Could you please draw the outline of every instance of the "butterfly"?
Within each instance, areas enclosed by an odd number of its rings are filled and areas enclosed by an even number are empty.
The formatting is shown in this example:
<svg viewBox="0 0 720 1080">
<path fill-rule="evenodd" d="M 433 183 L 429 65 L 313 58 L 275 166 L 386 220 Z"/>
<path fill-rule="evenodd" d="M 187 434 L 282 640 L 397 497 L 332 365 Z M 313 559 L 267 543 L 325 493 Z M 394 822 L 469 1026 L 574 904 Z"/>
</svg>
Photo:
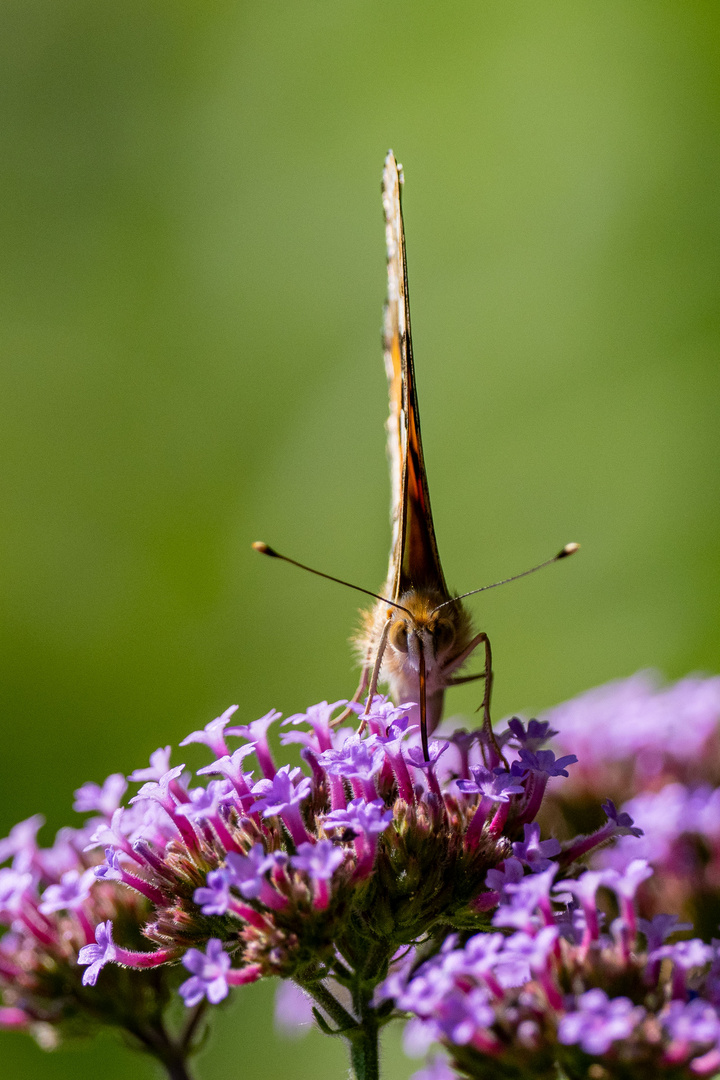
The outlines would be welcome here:
<svg viewBox="0 0 720 1080">
<path fill-rule="evenodd" d="M 411 705 L 412 718 L 420 727 L 423 756 L 429 761 L 428 737 L 440 722 L 446 688 L 479 679 L 484 680 L 482 745 L 493 748 L 497 760 L 503 758 L 489 720 L 493 676 L 491 644 L 485 632 L 473 633 L 471 618 L 461 601 L 466 597 L 525 575 L 575 552 L 579 545 L 568 544 L 556 556 L 525 572 L 459 596 L 448 590 L 439 556 L 432 515 L 422 445 L 413 356 L 404 229 L 401 200 L 403 171 L 390 150 L 384 162 L 382 193 L 387 253 L 387 297 L 384 316 L 384 355 L 390 406 L 387 429 L 392 495 L 392 540 L 387 579 L 379 595 L 287 558 L 261 542 L 253 544 L 254 549 L 374 597 L 377 603 L 363 615 L 363 627 L 356 641 L 363 671 L 352 704 L 357 704 L 367 691 L 367 714 L 380 681 L 387 684 L 394 703 Z M 474 651 L 483 646 L 483 671 L 470 675 L 457 674 Z M 349 714 L 349 708 L 335 722 Z"/>
<path fill-rule="evenodd" d="M 484 678 L 483 725 L 485 736 L 494 742 L 490 720 L 490 699 L 492 684 L 492 660 L 490 643 L 486 632 L 473 634 L 471 619 L 462 602 L 448 591 L 439 555 L 431 509 L 422 445 L 412 346 L 406 253 L 401 198 L 404 173 L 390 150 L 384 163 L 382 191 L 387 253 L 387 297 L 384 316 L 384 360 L 388 381 L 390 405 L 387 429 L 392 495 L 392 540 L 387 578 L 379 600 L 363 617 L 364 628 L 357 642 L 363 663 L 361 679 L 354 700 L 359 700 L 368 687 L 371 701 L 379 681 L 387 683 L 395 703 L 412 703 L 420 726 L 424 757 L 429 758 L 428 737 L 441 720 L 445 690 L 451 685 Z M 479 645 L 484 649 L 484 669 L 479 675 L 460 676 L 458 672 Z"/>
</svg>

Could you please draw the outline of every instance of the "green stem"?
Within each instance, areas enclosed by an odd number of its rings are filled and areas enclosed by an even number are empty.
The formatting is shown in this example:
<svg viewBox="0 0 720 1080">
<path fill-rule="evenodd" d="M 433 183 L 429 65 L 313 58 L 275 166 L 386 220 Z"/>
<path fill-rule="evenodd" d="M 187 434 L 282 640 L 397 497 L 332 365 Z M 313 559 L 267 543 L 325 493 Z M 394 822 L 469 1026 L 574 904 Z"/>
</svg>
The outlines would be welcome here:
<svg viewBox="0 0 720 1080">
<path fill-rule="evenodd" d="M 334 996 L 320 980 L 316 981 L 304 981 L 300 984 L 337 1026 L 337 1031 L 348 1043 L 350 1054 L 351 1073 L 354 1080 L 379 1080 L 379 1060 L 378 1037 L 381 1026 L 376 1011 L 370 1003 L 372 992 L 358 988 L 353 996 L 353 1005 L 357 1015 L 353 1016 Z"/>
<path fill-rule="evenodd" d="M 150 1054 L 162 1065 L 167 1074 L 168 1080 L 194 1080 L 187 1064 L 187 1051 L 184 1046 L 176 1044 L 166 1031 L 161 1023 L 157 1028 L 152 1030 L 132 1029 L 132 1033 L 145 1049 Z"/>
<path fill-rule="evenodd" d="M 186 1024 L 178 1040 L 178 1048 L 183 1051 L 186 1055 L 190 1053 L 193 1047 L 193 1041 L 198 1027 L 206 1011 L 208 1003 L 204 998 L 200 1003 L 191 1010 Z"/>
<path fill-rule="evenodd" d="M 162 1063 L 167 1072 L 168 1080 L 192 1080 L 192 1077 L 188 1069 L 186 1061 L 181 1057 L 174 1057 L 163 1060 Z"/>
<path fill-rule="evenodd" d="M 341 1030 L 353 1028 L 357 1023 L 354 1017 L 346 1010 L 321 981 L 315 982 L 303 982 L 299 984 L 322 1008 Z"/>
<path fill-rule="evenodd" d="M 357 1026 L 349 1037 L 350 1049 L 350 1061 L 355 1080 L 379 1080 L 379 1027 L 374 1009 L 368 1005 L 362 1010 L 361 1023 Z"/>
</svg>

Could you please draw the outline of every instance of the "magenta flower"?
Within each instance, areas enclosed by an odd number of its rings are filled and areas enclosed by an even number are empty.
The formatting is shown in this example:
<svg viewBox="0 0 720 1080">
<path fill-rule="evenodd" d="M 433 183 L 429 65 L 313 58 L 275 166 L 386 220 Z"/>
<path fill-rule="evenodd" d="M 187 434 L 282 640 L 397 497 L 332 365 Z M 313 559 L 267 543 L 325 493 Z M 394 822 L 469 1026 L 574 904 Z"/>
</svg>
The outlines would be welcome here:
<svg viewBox="0 0 720 1080">
<path fill-rule="evenodd" d="M 407 710 L 375 697 L 362 734 L 331 726 L 338 703 L 325 703 L 289 718 L 281 742 L 300 743 L 302 766 L 275 765 L 266 738 L 278 712 L 243 727 L 231 726 L 232 708 L 185 740 L 206 746 L 214 760 L 197 770 L 197 784 L 181 764 L 170 768 L 170 748 L 155 751 L 149 767 L 132 774 L 143 785 L 127 806 L 117 807 L 119 782 L 82 790 L 85 808 L 99 811 L 83 838 L 90 864 L 78 873 L 76 844 L 63 859 L 60 843 L 52 860 L 58 876 L 37 893 L 34 872 L 0 871 L 0 902 L 29 922 L 38 941 L 57 932 L 42 919 L 76 920 L 85 985 L 107 998 L 117 974 L 161 979 L 164 966 L 182 960 L 190 974 L 180 993 L 193 1009 L 226 998 L 230 987 L 269 977 L 294 980 L 314 1002 L 319 1023 L 352 1041 L 373 1015 L 376 1030 L 392 1015 L 393 1003 L 375 992 L 386 975 L 410 960 L 417 943 L 437 940 L 447 965 L 406 986 L 406 1001 L 434 1001 L 436 1036 L 475 1051 L 494 1046 L 497 1038 L 479 1030 L 493 1016 L 494 1000 L 531 974 L 552 994 L 545 966 L 559 944 L 549 894 L 554 874 L 573 863 L 572 847 L 543 837 L 533 821 L 549 774 L 562 774 L 568 761 L 540 748 L 547 726 L 518 724 L 498 737 L 512 765 L 487 769 L 493 753 L 476 731 L 460 742 L 434 741 L 425 761 Z M 457 940 L 441 936 L 452 923 L 480 934 L 463 962 L 471 987 L 458 983 Z M 130 922 L 116 905 L 90 921 L 87 910 L 103 894 L 129 896 L 144 914 Z M 496 926 L 515 932 L 509 945 L 499 931 L 487 932 L 489 914 L 496 907 Z M 254 754 L 264 775 L 257 781 L 244 769 Z M 600 841 L 582 837 L 584 853 Z M 88 894 L 84 869 L 96 877 Z M 105 847 L 106 860 L 98 865 L 98 846 Z M 233 736 L 246 741 L 235 748 L 227 744 Z M 454 770 L 459 755 L 463 776 Z"/>
<path fill-rule="evenodd" d="M 264 818 L 277 815 L 282 818 L 296 844 L 300 844 L 309 839 L 300 814 L 300 806 L 310 793 L 312 786 L 311 780 L 307 777 L 301 777 L 296 786 L 295 781 L 300 774 L 301 769 L 284 766 L 271 779 L 260 780 L 251 790 L 256 800 L 250 807 L 250 812 L 261 812 Z"/>
<path fill-rule="evenodd" d="M 32 863 L 37 849 L 36 835 L 44 822 L 44 818 L 38 813 L 14 826 L 7 837 L 0 840 L 0 864 L 9 859 L 13 859 L 13 869 L 19 872 L 27 870 Z"/>
<path fill-rule="evenodd" d="M 377 836 L 386 830 L 393 819 L 392 809 L 387 809 L 382 800 L 377 799 L 367 802 L 361 798 L 351 800 L 346 809 L 332 811 L 325 816 L 323 824 L 326 830 L 339 828 L 350 829 L 354 835 L 362 835 L 366 837 Z"/>
<path fill-rule="evenodd" d="M 550 838 L 544 841 L 540 841 L 540 827 L 537 822 L 524 824 L 524 841 L 512 843 L 513 856 L 529 867 L 532 872 L 539 872 L 548 868 L 551 858 L 560 854 L 561 850 L 560 842 L 554 838 Z"/>
<path fill-rule="evenodd" d="M 110 817 L 119 806 L 127 788 L 127 782 L 123 774 L 113 774 L 106 779 L 102 786 L 89 782 L 76 790 L 74 808 L 78 812 L 96 811 L 106 817 Z"/>
<path fill-rule="evenodd" d="M 444 948 L 420 964 L 412 957 L 389 976 L 379 992 L 412 1017 L 412 1042 L 440 1041 L 460 1074 L 480 1080 L 490 1077 L 616 1075 L 673 1080 L 714 1074 L 720 1064 L 720 1001 L 715 974 L 720 970 L 720 940 L 709 946 L 695 939 L 645 949 L 639 932 L 653 945 L 677 928 L 670 916 L 632 932 L 629 950 L 625 939 L 628 925 L 638 925 L 637 913 L 609 934 L 597 929 L 602 923 L 594 904 L 600 883 L 614 893 L 616 900 L 634 904 L 633 895 L 644 868 L 637 866 L 627 878 L 584 871 L 574 882 L 562 881 L 558 888 L 569 889 L 582 898 L 584 917 L 556 901 L 548 908 L 553 870 L 525 876 L 522 881 L 508 885 L 493 919 L 496 926 L 513 927 L 506 915 L 524 889 L 547 879 L 535 895 L 535 909 L 529 896 L 525 897 L 526 925 L 505 936 L 479 933 L 460 945 L 456 936 L 448 938 Z M 586 919 L 598 930 L 589 941 L 582 929 Z"/>
<path fill-rule="evenodd" d="M 67 870 L 63 875 L 60 883 L 48 886 L 42 895 L 42 901 L 37 907 L 40 912 L 47 915 L 64 910 L 70 910 L 80 907 L 89 897 L 91 885 L 95 878 L 94 870 L 90 868 L 81 873 L 78 869 Z"/>
<path fill-rule="evenodd" d="M 151 754 L 149 760 L 151 765 L 147 768 L 142 768 L 134 770 L 128 777 L 129 781 L 135 782 L 158 781 L 170 768 L 171 747 L 168 745 L 163 748 L 159 748 Z"/>
<path fill-rule="evenodd" d="M 227 977 L 231 964 L 230 958 L 223 948 L 222 942 L 216 938 L 210 938 L 207 943 L 206 954 L 196 949 L 190 949 L 183 958 L 182 963 L 193 975 L 180 986 L 179 991 L 188 1007 L 196 1005 L 205 997 L 211 1004 L 217 1004 L 227 996 L 229 989 Z"/>
<path fill-rule="evenodd" d="M 551 793 L 545 804 L 557 820 L 561 814 L 571 832 L 592 813 L 600 795 L 608 817 L 607 834 L 620 838 L 618 844 L 597 851 L 593 858 L 594 865 L 622 870 L 636 858 L 646 859 L 655 872 L 651 884 L 641 887 L 639 911 L 647 920 L 669 908 L 690 919 L 704 939 L 716 934 L 720 904 L 720 678 L 690 677 L 664 687 L 648 672 L 591 691 L 549 712 L 547 717 L 560 728 L 558 747 L 577 749 L 581 759 L 569 782 Z"/>
<path fill-rule="evenodd" d="M 98 924 L 96 928 L 96 943 L 84 946 L 79 953 L 77 962 L 81 965 L 89 965 L 82 978 L 83 985 L 89 985 L 94 986 L 101 970 L 107 963 L 115 961 L 118 954 L 112 938 L 112 922 L 108 920 L 107 922 Z"/>
<path fill-rule="evenodd" d="M 203 729 L 191 733 L 182 740 L 179 745 L 183 747 L 192 743 L 200 743 L 208 746 L 218 758 L 229 754 L 225 738 L 225 729 L 239 706 L 233 704 L 218 717 L 206 725 Z"/>
<path fill-rule="evenodd" d="M 261 771 L 266 778 L 272 779 L 276 770 L 268 740 L 268 732 L 273 723 L 281 717 L 281 713 L 271 709 L 265 716 L 247 725 L 241 725 L 227 729 L 226 734 L 239 736 L 248 740 L 252 743 Z"/>
<path fill-rule="evenodd" d="M 232 896 L 230 891 L 231 873 L 226 869 L 211 870 L 207 875 L 207 886 L 195 889 L 193 896 L 195 903 L 199 905 L 204 915 L 225 915 L 230 909 L 232 905 Z"/>
<path fill-rule="evenodd" d="M 586 1053 L 595 1057 L 604 1055 L 615 1042 L 628 1039 L 646 1014 L 642 1006 L 635 1006 L 626 996 L 610 999 L 602 989 L 597 988 L 588 991 L 578 997 L 576 1011 L 566 1013 L 559 1021 L 558 1038 L 561 1043 L 571 1044 L 578 1043 Z"/>
</svg>

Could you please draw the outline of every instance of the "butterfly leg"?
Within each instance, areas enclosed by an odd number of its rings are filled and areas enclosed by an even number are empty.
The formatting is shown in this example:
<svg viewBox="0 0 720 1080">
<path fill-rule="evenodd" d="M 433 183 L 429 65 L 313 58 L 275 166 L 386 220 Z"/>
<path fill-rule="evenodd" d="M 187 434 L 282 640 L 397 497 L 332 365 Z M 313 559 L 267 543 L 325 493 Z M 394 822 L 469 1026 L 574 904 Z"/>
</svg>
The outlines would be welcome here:
<svg viewBox="0 0 720 1080">
<path fill-rule="evenodd" d="M 356 691 L 348 705 L 340 714 L 331 721 L 330 726 L 334 728 L 338 726 L 348 718 L 354 711 L 351 706 L 358 703 L 363 695 L 368 685 L 368 679 L 370 672 L 373 649 L 371 645 L 367 652 L 363 664 L 360 681 Z M 372 677 L 370 681 L 370 688 L 364 716 L 368 713 L 372 700 L 376 693 L 379 674 L 386 645 L 391 620 L 389 618 L 383 627 L 374 663 L 372 667 Z M 364 719 L 359 730 L 359 734 L 363 732 L 365 725 Z"/>
<path fill-rule="evenodd" d="M 477 711 L 483 710 L 483 732 L 485 739 L 483 747 L 483 754 L 485 758 L 485 746 L 489 743 L 500 761 L 508 768 L 507 763 L 492 727 L 490 712 L 490 704 L 494 675 L 492 668 L 492 656 L 490 642 L 488 636 L 484 632 L 479 634 L 475 640 L 479 644 L 483 643 L 485 654 L 485 668 L 483 675 L 485 680 L 483 698 L 482 702 Z"/>
<path fill-rule="evenodd" d="M 485 680 L 483 699 L 478 710 L 483 712 L 483 725 L 484 745 L 490 744 L 497 755 L 499 760 L 504 762 L 505 760 L 492 728 L 490 713 L 490 703 L 493 679 L 492 662 L 492 654 L 489 638 L 485 632 L 479 632 L 458 657 L 453 660 L 453 666 L 459 667 L 479 645 L 484 645 L 485 663 L 484 671 L 477 675 L 453 678 L 449 685 L 456 685 L 481 678 Z"/>
<path fill-rule="evenodd" d="M 358 733 L 362 734 L 366 725 L 366 717 L 369 712 L 372 702 L 377 690 L 377 685 L 378 681 L 391 623 L 391 618 L 388 618 L 383 627 L 373 667 L 369 690 L 361 724 Z"/>
<path fill-rule="evenodd" d="M 485 672 L 464 676 L 451 677 L 447 682 L 447 686 L 456 686 L 465 684 L 474 681 L 485 678 Z"/>
<path fill-rule="evenodd" d="M 350 706 L 358 703 L 362 696 L 368 684 L 368 678 L 370 669 L 371 651 L 369 651 L 364 660 L 359 684 L 351 700 L 346 708 L 335 718 L 330 723 L 330 727 L 335 728 L 345 721 L 354 711 Z"/>
</svg>

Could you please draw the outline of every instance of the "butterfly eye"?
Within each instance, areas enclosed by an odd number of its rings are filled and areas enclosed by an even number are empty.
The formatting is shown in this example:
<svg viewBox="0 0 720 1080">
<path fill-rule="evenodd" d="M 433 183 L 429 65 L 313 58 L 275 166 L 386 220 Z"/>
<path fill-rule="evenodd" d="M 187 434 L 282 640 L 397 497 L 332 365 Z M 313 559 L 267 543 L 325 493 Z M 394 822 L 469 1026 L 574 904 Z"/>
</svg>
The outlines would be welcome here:
<svg viewBox="0 0 720 1080">
<path fill-rule="evenodd" d="M 450 647 L 454 641 L 455 635 L 455 631 L 452 623 L 448 620 L 441 619 L 437 622 L 433 631 L 433 638 L 436 655 Z"/>
<path fill-rule="evenodd" d="M 397 650 L 404 653 L 408 653 L 408 636 L 407 627 L 404 621 L 399 621 L 395 623 L 390 632 L 390 641 L 393 647 Z"/>
</svg>

